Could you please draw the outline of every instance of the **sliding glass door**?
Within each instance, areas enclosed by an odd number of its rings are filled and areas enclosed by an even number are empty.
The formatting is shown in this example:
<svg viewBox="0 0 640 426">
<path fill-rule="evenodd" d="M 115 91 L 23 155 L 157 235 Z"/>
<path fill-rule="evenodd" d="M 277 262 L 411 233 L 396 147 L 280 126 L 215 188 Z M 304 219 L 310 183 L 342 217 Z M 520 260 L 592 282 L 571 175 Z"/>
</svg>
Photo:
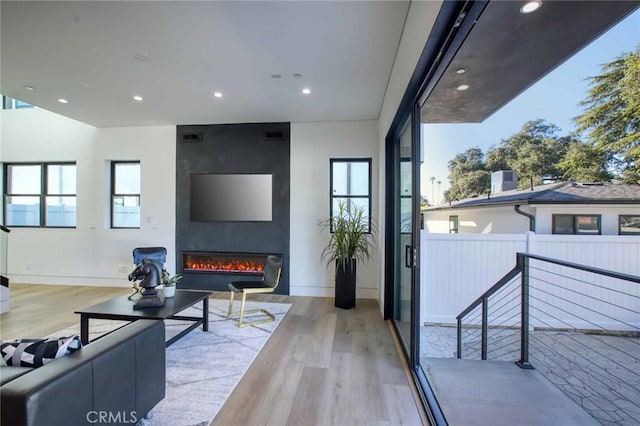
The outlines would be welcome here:
<svg viewBox="0 0 640 426">
<path fill-rule="evenodd" d="M 411 355 L 416 345 L 412 321 L 416 284 L 416 260 L 417 252 L 414 228 L 416 223 L 415 206 L 415 198 L 419 192 L 414 189 L 418 171 L 416 164 L 416 150 L 414 146 L 412 121 L 410 117 L 404 124 L 393 146 L 394 154 L 394 174 L 393 193 L 395 209 L 393 228 L 394 288 L 393 298 L 394 302 L 393 318 L 399 333 L 402 344 L 406 353 Z"/>
</svg>

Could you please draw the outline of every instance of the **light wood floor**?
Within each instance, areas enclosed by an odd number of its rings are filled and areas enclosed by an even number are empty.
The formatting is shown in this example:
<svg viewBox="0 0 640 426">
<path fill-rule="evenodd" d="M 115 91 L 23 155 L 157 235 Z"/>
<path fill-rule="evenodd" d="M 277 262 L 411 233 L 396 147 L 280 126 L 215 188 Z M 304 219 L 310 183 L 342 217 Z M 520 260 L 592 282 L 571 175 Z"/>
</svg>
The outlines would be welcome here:
<svg viewBox="0 0 640 426">
<path fill-rule="evenodd" d="M 381 319 L 379 306 L 375 300 L 358 300 L 357 308 L 347 311 L 335 308 L 331 298 L 321 298 L 262 295 L 251 299 L 277 302 L 292 303 L 290 310 L 211 424 L 216 426 L 271 425 L 420 425 L 426 422 L 423 412 L 416 404 L 387 323 Z M 46 335 L 71 325 L 79 320 L 74 310 L 126 293 L 128 289 L 72 286 L 11 285 L 11 311 L 0 316 L 1 339 Z M 227 298 L 227 293 L 214 293 L 213 298 Z"/>
</svg>

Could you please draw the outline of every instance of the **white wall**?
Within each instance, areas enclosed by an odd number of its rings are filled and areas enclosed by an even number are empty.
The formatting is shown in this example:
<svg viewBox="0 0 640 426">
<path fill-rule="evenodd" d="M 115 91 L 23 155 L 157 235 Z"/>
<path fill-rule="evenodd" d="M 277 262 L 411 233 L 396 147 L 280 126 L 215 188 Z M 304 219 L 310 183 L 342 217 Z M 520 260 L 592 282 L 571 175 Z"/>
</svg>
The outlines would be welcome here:
<svg viewBox="0 0 640 426">
<path fill-rule="evenodd" d="M 601 229 L 602 235 L 618 235 L 618 215 L 640 215 L 640 204 L 636 205 L 617 205 L 609 206 L 589 205 L 567 206 L 541 206 L 537 207 L 536 222 L 536 234 L 552 234 L 552 214 L 597 214 L 601 215 Z"/>
<path fill-rule="evenodd" d="M 424 219 L 425 225 L 424 230 L 430 233 L 449 233 L 449 216 L 458 215 L 459 225 L 458 229 L 460 234 L 472 233 L 517 234 L 523 234 L 529 230 L 529 219 L 522 215 L 516 213 L 513 206 L 501 206 L 503 207 L 481 208 L 453 209 L 424 211 Z M 533 210 L 525 206 L 521 209 L 530 213 Z"/>
<path fill-rule="evenodd" d="M 166 246 L 169 252 L 167 266 L 174 266 L 175 228 L 175 150 L 176 130 L 174 126 L 115 128 L 97 128 L 39 109 L 2 111 L 3 123 L 1 132 L 2 162 L 43 161 L 75 161 L 77 165 L 77 225 L 76 229 L 13 228 L 10 236 L 8 270 L 11 281 L 15 283 L 98 285 L 128 287 L 127 275 L 132 268 L 132 249 L 139 246 Z M 109 165 L 110 160 L 141 160 L 141 229 L 109 229 Z"/>
<path fill-rule="evenodd" d="M 378 136 L 377 121 L 347 121 L 343 122 L 299 122 L 291 123 L 291 180 L 290 295 L 334 296 L 333 268 L 327 268 L 320 258 L 323 247 L 327 244 L 329 237 L 328 231 L 321 231 L 318 223 L 329 216 L 329 159 L 339 157 L 372 158 L 372 216 L 378 220 L 378 152 L 377 146 Z M 357 298 L 377 298 L 379 275 L 379 258 L 373 261 L 358 265 L 357 282 Z"/>
<path fill-rule="evenodd" d="M 378 153 L 380 174 L 379 181 L 379 211 L 384 215 L 385 193 L 385 139 L 400 103 L 425 45 L 434 22 L 442 5 L 442 1 L 412 1 L 410 6 L 390 78 L 388 84 L 378 122 Z M 385 272 L 384 257 L 385 234 L 384 221 L 380 219 L 378 245 L 379 249 L 379 274 L 382 284 Z M 384 286 L 380 285 L 378 297 L 381 309 L 384 310 Z"/>
</svg>

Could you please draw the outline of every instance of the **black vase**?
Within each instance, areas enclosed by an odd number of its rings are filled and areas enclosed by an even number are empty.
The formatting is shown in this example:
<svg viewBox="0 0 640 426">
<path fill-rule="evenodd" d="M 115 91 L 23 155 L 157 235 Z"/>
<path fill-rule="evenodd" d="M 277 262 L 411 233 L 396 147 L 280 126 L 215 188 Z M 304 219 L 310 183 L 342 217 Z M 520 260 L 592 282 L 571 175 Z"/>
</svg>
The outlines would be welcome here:
<svg viewBox="0 0 640 426">
<path fill-rule="evenodd" d="M 349 309 L 355 307 L 356 293 L 356 260 L 352 258 L 349 262 L 343 263 L 341 266 L 336 260 L 335 291 L 335 307 L 345 309 Z"/>
</svg>

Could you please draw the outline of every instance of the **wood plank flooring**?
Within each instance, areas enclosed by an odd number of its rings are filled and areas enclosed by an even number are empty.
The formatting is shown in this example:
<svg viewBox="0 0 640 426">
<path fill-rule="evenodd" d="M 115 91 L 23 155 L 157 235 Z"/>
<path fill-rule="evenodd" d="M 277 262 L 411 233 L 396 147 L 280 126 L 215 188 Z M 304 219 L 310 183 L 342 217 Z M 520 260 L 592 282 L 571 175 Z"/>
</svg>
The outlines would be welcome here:
<svg viewBox="0 0 640 426">
<path fill-rule="evenodd" d="M 293 304 L 290 310 L 211 424 L 216 426 L 271 425 L 380 425 L 419 425 L 427 423 L 423 411 L 416 404 L 387 323 L 382 320 L 378 303 L 374 300 L 358 300 L 356 309 L 344 310 L 334 308 L 332 298 L 319 298 L 270 295 L 257 295 L 250 299 Z M 69 326 L 79 320 L 74 310 L 123 294 L 128 294 L 129 289 L 117 288 L 11 284 L 11 311 L 0 316 L 0 337 L 5 340 L 21 337 L 43 336 Z M 227 293 L 217 292 L 211 297 L 226 299 Z"/>
</svg>

